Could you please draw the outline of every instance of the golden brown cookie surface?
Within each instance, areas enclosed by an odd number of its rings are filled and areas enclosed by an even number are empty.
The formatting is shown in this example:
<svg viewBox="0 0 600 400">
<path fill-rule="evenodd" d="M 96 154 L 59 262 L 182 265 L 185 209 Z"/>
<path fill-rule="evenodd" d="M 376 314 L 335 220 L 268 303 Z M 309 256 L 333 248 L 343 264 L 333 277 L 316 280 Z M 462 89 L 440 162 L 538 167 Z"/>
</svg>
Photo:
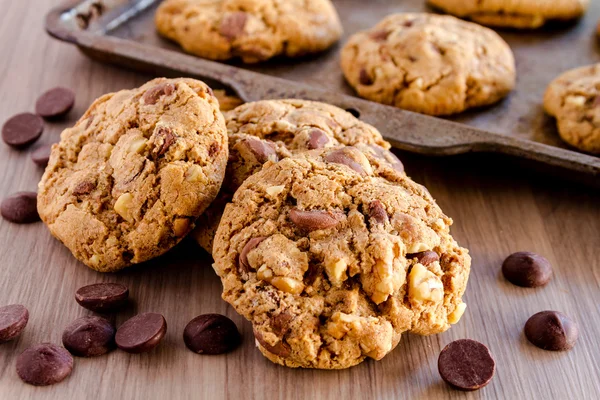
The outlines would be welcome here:
<svg viewBox="0 0 600 400">
<path fill-rule="evenodd" d="M 74 127 L 65 130 L 61 135 L 61 141 L 53 147 L 49 164 L 39 185 L 38 204 L 39 214 L 52 233 L 70 249 L 74 256 L 90 267 L 103 272 L 112 271 L 153 258 L 165 252 L 177 243 L 193 228 L 195 219 L 203 212 L 217 195 L 224 176 L 228 152 L 226 129 L 217 101 L 209 87 L 202 82 L 190 79 L 163 79 L 154 80 L 137 89 L 108 94 L 96 100 Z"/>
</svg>

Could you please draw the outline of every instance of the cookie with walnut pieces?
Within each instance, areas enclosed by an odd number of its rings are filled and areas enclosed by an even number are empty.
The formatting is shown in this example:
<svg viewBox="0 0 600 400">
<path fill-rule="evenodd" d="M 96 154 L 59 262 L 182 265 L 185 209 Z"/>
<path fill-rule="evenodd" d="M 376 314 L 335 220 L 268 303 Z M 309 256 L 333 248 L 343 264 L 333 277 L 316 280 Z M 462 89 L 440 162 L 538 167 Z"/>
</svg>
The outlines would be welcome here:
<svg viewBox="0 0 600 400">
<path fill-rule="evenodd" d="M 139 88 L 105 95 L 95 101 L 75 126 L 62 132 L 60 143 L 53 146 L 49 163 L 39 185 L 38 208 L 40 216 L 53 234 L 69 248 L 75 257 L 93 269 L 104 272 L 113 271 L 151 259 L 169 250 L 191 231 L 197 218 L 217 196 L 224 177 L 228 155 L 228 140 L 224 120 L 211 89 L 205 83 L 191 79 L 168 79 L 160 78 L 149 82 Z"/>
<path fill-rule="evenodd" d="M 379 360 L 395 348 L 403 332 L 409 331 L 423 335 L 443 332 L 460 319 L 466 306 L 461 299 L 467 283 L 470 267 L 468 251 L 457 244 L 450 234 L 451 219 L 444 214 L 426 189 L 399 172 L 372 164 L 362 150 L 352 146 L 313 150 L 268 165 L 245 181 L 225 210 L 214 244 L 215 269 L 223 282 L 223 298 L 252 323 L 258 349 L 271 361 L 290 367 L 337 369 L 351 367 L 368 358 Z"/>
</svg>

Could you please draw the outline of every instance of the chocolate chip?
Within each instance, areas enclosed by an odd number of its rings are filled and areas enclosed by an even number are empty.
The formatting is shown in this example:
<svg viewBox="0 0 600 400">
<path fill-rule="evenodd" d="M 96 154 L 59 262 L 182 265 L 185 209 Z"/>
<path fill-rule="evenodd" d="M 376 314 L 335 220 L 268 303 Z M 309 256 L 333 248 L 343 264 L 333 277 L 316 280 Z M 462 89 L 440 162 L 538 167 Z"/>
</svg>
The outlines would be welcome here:
<svg viewBox="0 0 600 400">
<path fill-rule="evenodd" d="M 73 195 L 78 196 L 80 196 L 85 195 L 90 193 L 96 188 L 96 184 L 94 182 L 84 181 L 85 182 L 80 182 L 73 190 Z"/>
<path fill-rule="evenodd" d="M 315 210 L 305 211 L 295 208 L 290 211 L 289 216 L 293 223 L 300 228 L 310 231 L 333 228 L 338 225 L 341 219 L 341 214 L 320 210 Z"/>
<path fill-rule="evenodd" d="M 407 254 L 407 259 L 411 259 L 416 258 L 418 262 L 419 263 L 425 266 L 426 266 L 437 261 L 439 261 L 440 257 L 436 252 L 432 251 L 426 251 L 422 252 L 410 254 Z"/>
<path fill-rule="evenodd" d="M 131 318 L 122 324 L 117 331 L 115 339 L 117 346 L 122 350 L 131 353 L 141 353 L 151 351 L 158 345 L 165 335 L 167 330 L 167 325 L 165 319 L 161 314 L 153 313 L 142 313 Z"/>
<path fill-rule="evenodd" d="M 556 311 L 542 311 L 529 318 L 525 325 L 524 331 L 527 338 L 534 345 L 544 350 L 561 351 L 573 348 L 578 338 L 578 327 L 575 321 L 574 321 L 564 314 Z"/>
<path fill-rule="evenodd" d="M 159 157 L 165 154 L 168 150 L 171 145 L 176 141 L 176 137 L 169 128 L 160 127 L 156 134 L 158 138 L 162 140 L 162 144 L 155 149 L 155 154 Z"/>
<path fill-rule="evenodd" d="M 502 269 L 502 273 L 507 280 L 516 285 L 523 287 L 531 287 L 531 288 L 543 286 L 549 282 L 552 276 L 552 267 L 547 259 L 537 254 L 529 252 L 518 252 L 511 255 L 503 262 Z"/>
<path fill-rule="evenodd" d="M 75 96 L 74 92 L 67 88 L 57 87 L 46 92 L 39 97 L 36 103 L 35 109 L 37 114 L 45 118 L 56 118 L 64 116 L 73 108 L 75 101 Z"/>
<path fill-rule="evenodd" d="M 309 135 L 309 139 L 307 147 L 310 150 L 323 148 L 330 140 L 326 133 L 320 129 L 315 128 L 310 131 Z"/>
<path fill-rule="evenodd" d="M 369 205 L 369 216 L 374 219 L 377 223 L 384 224 L 389 221 L 389 217 L 385 208 L 382 203 L 378 200 L 373 200 Z"/>
<path fill-rule="evenodd" d="M 39 221 L 40 219 L 37 209 L 37 194 L 34 192 L 18 192 L 4 199 L 0 205 L 0 212 L 4 219 L 19 224 L 25 224 Z"/>
<path fill-rule="evenodd" d="M 37 141 L 41 135 L 44 129 L 44 124 L 42 118 L 35 114 L 29 113 L 24 113 L 13 116 L 5 122 L 2 128 L 2 138 L 5 143 L 16 148 L 23 148 Z"/>
<path fill-rule="evenodd" d="M 225 316 L 218 314 L 205 314 L 192 319 L 185 328 L 183 336 L 186 346 L 192 351 L 199 354 L 217 355 L 229 352 L 236 348 L 241 342 L 241 337 L 234 322 Z"/>
<path fill-rule="evenodd" d="M 67 350 L 62 347 L 49 343 L 43 343 L 28 348 L 20 354 L 17 360 L 16 369 L 19 376 L 26 383 L 38 386 L 42 386 L 51 385 L 62 381 L 71 374 L 73 367 L 73 359 Z"/>
<path fill-rule="evenodd" d="M 495 362 L 488 348 L 484 345 L 476 341 L 469 339 L 461 339 L 448 344 L 442 351 L 439 356 L 438 363 L 438 369 L 441 376 L 447 383 L 457 389 L 470 391 L 479 389 L 487 385 L 491 380 L 495 372 Z"/>
<path fill-rule="evenodd" d="M 361 164 L 357 162 L 347 154 L 347 153 L 344 149 L 340 149 L 332 152 L 325 156 L 325 161 L 333 163 L 345 165 L 362 175 L 367 174 Z"/>
<path fill-rule="evenodd" d="M 175 86 L 171 83 L 163 83 L 157 85 L 150 89 L 145 92 L 142 98 L 145 104 L 153 105 L 157 103 L 160 97 L 164 96 L 164 95 L 168 96 L 172 94 L 175 90 Z"/>
<path fill-rule="evenodd" d="M 248 253 L 258 246 L 262 241 L 266 239 L 265 237 L 257 237 L 249 240 L 243 248 L 240 254 L 239 259 L 239 265 L 242 270 L 246 272 L 250 272 L 251 268 L 247 257 Z"/>
<path fill-rule="evenodd" d="M 244 12 L 233 12 L 225 16 L 221 22 L 219 29 L 220 34 L 230 41 L 233 41 L 244 32 L 244 29 L 248 18 L 248 14 Z"/>
<path fill-rule="evenodd" d="M 364 68 L 361 68 L 359 75 L 359 80 L 360 84 L 367 86 L 371 86 L 374 82 L 370 75 L 368 73 Z"/>
<path fill-rule="evenodd" d="M 271 319 L 271 327 L 273 331 L 277 336 L 282 337 L 287 333 L 290 329 L 289 323 L 293 318 L 291 314 L 285 311 L 283 311 L 276 315 Z"/>
<path fill-rule="evenodd" d="M 381 42 L 386 41 L 389 36 L 391 33 L 390 31 L 380 30 L 374 32 L 369 35 L 371 39 L 377 42 Z"/>
<path fill-rule="evenodd" d="M 39 166 L 44 168 L 48 165 L 51 153 L 52 145 L 43 145 L 35 149 L 31 154 L 31 158 L 34 163 Z"/>
<path fill-rule="evenodd" d="M 259 163 L 263 164 L 270 160 L 274 161 L 278 161 L 278 157 L 276 152 L 274 148 L 268 144 L 263 141 L 256 139 L 252 139 L 244 139 L 242 142 L 252 153 L 255 157 Z"/>
<path fill-rule="evenodd" d="M 289 345 L 281 340 L 276 345 L 271 345 L 265 341 L 263 337 L 257 330 L 253 330 L 254 335 L 256 339 L 264 349 L 273 354 L 284 358 L 288 357 L 291 353 L 291 349 Z"/>
<path fill-rule="evenodd" d="M 126 304 L 129 294 L 128 288 L 124 285 L 116 283 L 98 283 L 85 286 L 78 289 L 75 295 L 75 298 L 78 304 L 87 309 L 98 312 L 114 311 L 121 308 Z"/>
<path fill-rule="evenodd" d="M 390 151 L 378 145 L 372 144 L 368 146 L 370 146 L 375 152 L 379 158 L 388 163 L 398 172 L 404 172 L 404 167 L 403 163 L 399 160 L 397 156 Z"/>
<path fill-rule="evenodd" d="M 105 354 L 114 349 L 115 343 L 114 344 L 115 329 L 111 323 L 106 319 L 94 316 L 78 318 L 65 328 L 62 338 L 63 345 L 69 352 L 76 356 L 85 357 L 92 357 Z"/>
<path fill-rule="evenodd" d="M 29 312 L 23 305 L 9 305 L 7 306 L 0 307 L 0 343 L 12 340 L 18 337 L 22 332 L 26 326 L 29 318 Z"/>
<path fill-rule="evenodd" d="M 208 153 L 209 157 L 213 157 L 217 154 L 218 154 L 220 149 L 220 145 L 218 143 L 214 142 L 209 146 Z"/>
</svg>

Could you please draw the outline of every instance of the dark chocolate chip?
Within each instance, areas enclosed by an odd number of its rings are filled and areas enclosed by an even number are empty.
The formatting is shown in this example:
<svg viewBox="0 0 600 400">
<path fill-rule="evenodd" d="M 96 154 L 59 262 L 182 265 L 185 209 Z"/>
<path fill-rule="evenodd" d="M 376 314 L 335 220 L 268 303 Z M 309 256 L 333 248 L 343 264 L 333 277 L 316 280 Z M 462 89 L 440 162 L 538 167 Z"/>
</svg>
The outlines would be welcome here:
<svg viewBox="0 0 600 400">
<path fill-rule="evenodd" d="M 139 353 L 148 352 L 154 349 L 158 345 L 165 335 L 167 330 L 167 325 L 165 319 L 161 314 L 153 313 L 144 313 L 134 316 L 125 322 L 118 328 L 115 339 L 117 346 L 122 350 L 131 353 Z"/>
<path fill-rule="evenodd" d="M 74 92 L 67 88 L 57 87 L 46 92 L 38 98 L 35 109 L 37 114 L 45 118 L 56 118 L 64 116 L 73 108 L 75 101 L 75 96 Z"/>
<path fill-rule="evenodd" d="M 175 90 L 175 86 L 171 83 L 163 83 L 155 86 L 147 90 L 142 97 L 145 104 L 153 105 L 157 103 L 160 97 L 164 96 L 164 95 L 168 96 L 172 94 Z"/>
<path fill-rule="evenodd" d="M 123 307 L 128 300 L 129 292 L 128 288 L 124 285 L 116 283 L 98 283 L 85 286 L 78 289 L 75 295 L 75 298 L 78 304 L 87 309 L 98 312 L 114 311 Z"/>
<path fill-rule="evenodd" d="M 265 237 L 257 237 L 249 240 L 243 248 L 241 252 L 239 257 L 239 261 L 240 267 L 243 271 L 248 272 L 252 269 L 248 261 L 248 253 L 258 246 L 262 241 L 266 239 Z"/>
<path fill-rule="evenodd" d="M 370 75 L 368 73 L 364 68 L 361 68 L 359 75 L 359 81 L 361 85 L 367 86 L 371 86 L 374 82 Z"/>
<path fill-rule="evenodd" d="M 71 374 L 73 367 L 73 359 L 71 355 L 65 348 L 49 343 L 43 343 L 28 348 L 20 354 L 17 360 L 16 369 L 19 376 L 26 383 L 38 386 L 44 386 L 59 383 Z"/>
<path fill-rule="evenodd" d="M 362 175 L 367 174 L 361 164 L 356 161 L 343 149 L 339 149 L 331 152 L 325 156 L 325 161 L 333 163 L 345 165 Z"/>
<path fill-rule="evenodd" d="M 225 316 L 218 314 L 205 314 L 192 319 L 185 328 L 183 336 L 186 346 L 192 351 L 199 354 L 215 355 L 229 352 L 235 349 L 241 342 L 241 337 L 234 322 Z"/>
<path fill-rule="evenodd" d="M 290 220 L 298 227 L 309 231 L 332 228 L 338 225 L 341 219 L 341 213 L 333 213 L 328 211 L 316 210 L 305 211 L 294 208 L 289 213 Z"/>
<path fill-rule="evenodd" d="M 544 350 L 561 351 L 573 348 L 578 338 L 578 327 L 575 321 L 574 321 L 564 314 L 556 311 L 542 311 L 529 318 L 525 325 L 524 331 L 527 338 L 534 345 Z"/>
<path fill-rule="evenodd" d="M 276 152 L 274 148 L 270 145 L 261 140 L 248 138 L 250 139 L 245 139 L 241 142 L 252 152 L 256 159 L 259 163 L 263 164 L 270 160 L 278 161 L 278 157 Z"/>
<path fill-rule="evenodd" d="M 469 339 L 461 339 L 448 344 L 442 351 L 439 356 L 438 363 L 438 369 L 441 376 L 447 383 L 457 389 L 470 391 L 479 389 L 487 385 L 491 380 L 495 372 L 495 362 L 488 348 L 484 345 L 476 341 Z"/>
<path fill-rule="evenodd" d="M 246 23 L 248 18 L 248 14 L 244 12 L 234 12 L 226 15 L 223 19 L 220 25 L 219 30 L 220 34 L 230 41 L 234 41 L 237 37 L 243 34 Z"/>
<path fill-rule="evenodd" d="M 37 194 L 34 192 L 18 192 L 4 199 L 0 205 L 0 212 L 3 218 L 14 223 L 25 224 L 39 221 L 40 219 L 37 209 Z"/>
<path fill-rule="evenodd" d="M 307 147 L 310 150 L 323 148 L 330 140 L 326 133 L 320 129 L 315 128 L 310 131 L 309 135 L 309 139 Z"/>
<path fill-rule="evenodd" d="M 523 287 L 538 287 L 546 285 L 550 280 L 552 276 L 552 267 L 547 259 L 537 254 L 529 252 L 518 252 L 509 256 L 504 262 L 502 266 L 502 273 L 507 280 L 516 285 Z"/>
<path fill-rule="evenodd" d="M 369 216 L 379 223 L 384 224 L 389 221 L 389 217 L 385 208 L 382 203 L 378 200 L 373 200 L 369 205 Z"/>
<path fill-rule="evenodd" d="M 26 307 L 19 305 L 9 305 L 7 306 L 0 307 L 0 343 L 12 340 L 18 337 L 22 332 L 26 326 L 29 318 L 29 313 Z"/>
<path fill-rule="evenodd" d="M 31 158 L 34 163 L 39 166 L 45 168 L 48 164 L 51 155 L 52 145 L 42 145 L 34 150 L 31 154 Z"/>
<path fill-rule="evenodd" d="M 419 263 L 425 266 L 426 266 L 434 262 L 439 261 L 440 257 L 436 252 L 427 250 L 429 251 L 419 252 L 420 253 L 407 254 L 407 259 L 411 259 L 416 258 Z"/>
<path fill-rule="evenodd" d="M 18 148 L 23 148 L 33 143 L 39 139 L 44 129 L 44 123 L 41 117 L 35 114 L 29 113 L 23 113 L 14 116 L 6 121 L 2 128 L 2 137 L 4 142 L 9 145 Z"/>
<path fill-rule="evenodd" d="M 73 190 L 73 195 L 78 196 L 82 196 L 90 193 L 96 188 L 96 184 L 94 182 L 84 181 L 85 182 L 80 182 Z"/>
<path fill-rule="evenodd" d="M 106 319 L 94 316 L 78 318 L 65 328 L 62 338 L 63 345 L 69 352 L 76 356 L 85 357 L 92 357 L 105 354 L 114 349 L 115 345 L 114 341 L 115 333 L 115 329 L 111 323 Z"/>
<path fill-rule="evenodd" d="M 284 358 L 288 357 L 291 353 L 291 349 L 289 345 L 281 340 L 275 345 L 271 345 L 265 341 L 263 337 L 257 330 L 253 330 L 254 335 L 256 339 L 263 348 L 269 352 L 273 354 Z"/>
<path fill-rule="evenodd" d="M 271 327 L 274 333 L 280 337 L 283 337 L 290 329 L 289 323 L 293 318 L 289 312 L 283 311 L 271 318 Z"/>
<path fill-rule="evenodd" d="M 167 128 L 161 127 L 156 134 L 162 140 L 162 144 L 155 150 L 156 155 L 159 157 L 165 154 L 168 150 L 171 145 L 176 142 L 176 137 L 171 130 Z"/>
</svg>

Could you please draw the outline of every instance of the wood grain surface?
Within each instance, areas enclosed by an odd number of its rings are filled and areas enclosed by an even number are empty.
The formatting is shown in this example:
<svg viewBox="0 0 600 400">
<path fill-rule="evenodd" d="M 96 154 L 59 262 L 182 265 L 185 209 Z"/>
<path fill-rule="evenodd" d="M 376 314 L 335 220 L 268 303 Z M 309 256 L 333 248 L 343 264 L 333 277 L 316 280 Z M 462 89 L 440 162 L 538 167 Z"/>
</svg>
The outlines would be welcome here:
<svg viewBox="0 0 600 400">
<path fill-rule="evenodd" d="M 318 398 L 460 399 L 464 398 L 517 399 L 600 399 L 600 194 L 598 190 L 572 184 L 533 170 L 535 166 L 499 156 L 475 155 L 436 159 L 400 154 L 412 178 L 428 187 L 446 213 L 455 219 L 453 234 L 459 243 L 469 248 L 473 257 L 472 273 L 465 299 L 469 306 L 461 322 L 445 334 L 429 337 L 405 335 L 397 348 L 380 362 L 369 361 L 345 371 L 292 370 L 269 363 L 254 347 L 250 326 L 220 299 L 221 284 L 212 270 L 210 257 L 188 240 L 164 257 L 117 274 L 101 275 L 78 263 L 41 223 L 19 226 L 0 219 L 0 305 L 22 303 L 30 310 L 30 322 L 19 340 L 0 345 L 0 399 L 86 399 L 286 398 L 295 399 Z M 74 122 L 97 96 L 110 91 L 137 86 L 152 78 L 91 62 L 69 46 L 50 40 L 42 30 L 44 13 L 57 2 L 50 0 L 3 0 L 0 16 L 0 123 L 17 112 L 32 111 L 38 94 L 59 84 L 77 91 L 77 105 L 66 121 L 47 124 L 43 137 L 36 145 L 57 141 L 61 130 Z M 169 325 L 167 336 L 159 348 L 149 354 L 131 355 L 118 351 L 93 359 L 76 358 L 72 376 L 58 385 L 39 388 L 21 383 L 14 368 L 18 354 L 30 345 L 47 341 L 60 344 L 63 328 L 75 318 L 90 314 L 73 300 L 78 287 L 100 281 L 115 281 L 129 285 L 134 304 L 116 317 L 117 325 L 137 312 L 150 311 L 164 313 Z M 488 344 L 497 362 L 497 373 L 490 385 L 476 393 L 464 393 L 449 389 L 441 380 L 436 367 L 438 353 L 447 343 L 459 338 L 472 338 Z M 196 315 L 210 312 L 225 313 L 237 323 L 244 337 L 242 347 L 225 356 L 200 356 L 187 351 L 181 338 L 185 324 Z M 581 335 L 573 351 L 556 353 L 539 350 L 525 340 L 521 329 L 529 316 L 544 309 L 560 310 L 579 321 Z M 501 261 L 516 250 L 536 251 L 550 259 L 556 275 L 548 286 L 541 289 L 523 289 L 508 284 L 500 274 Z M 0 185 L 3 197 L 20 190 L 35 190 L 42 172 L 30 159 L 31 149 L 18 152 L 0 143 Z"/>
</svg>

